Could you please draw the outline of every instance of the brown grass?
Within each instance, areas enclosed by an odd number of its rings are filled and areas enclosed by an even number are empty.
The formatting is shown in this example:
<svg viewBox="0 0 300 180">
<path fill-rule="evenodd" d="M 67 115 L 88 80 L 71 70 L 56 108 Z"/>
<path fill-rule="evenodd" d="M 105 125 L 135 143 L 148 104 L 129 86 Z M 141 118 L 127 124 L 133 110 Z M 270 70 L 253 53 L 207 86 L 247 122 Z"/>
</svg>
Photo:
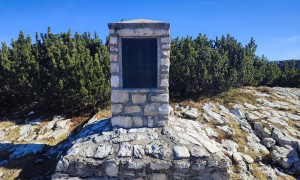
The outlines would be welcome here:
<svg viewBox="0 0 300 180">
<path fill-rule="evenodd" d="M 6 180 L 12 180 L 17 179 L 17 176 L 18 178 L 20 171 L 21 173 L 21 169 L 13 168 L 15 169 L 9 169 L 1 167 L 0 166 L 0 171 L 3 172 L 3 177 L 2 175 L 1 179 Z"/>
<path fill-rule="evenodd" d="M 12 126 L 16 124 L 15 123 L 8 121 L 3 121 L 1 122 L 0 120 L 0 129 L 4 129 Z"/>
<path fill-rule="evenodd" d="M 96 113 L 96 117 L 101 119 L 104 118 L 111 118 L 112 114 L 110 109 L 108 108 L 101 110 L 100 111 Z"/>
<path fill-rule="evenodd" d="M 267 177 L 261 170 L 257 165 L 258 164 L 253 163 L 252 165 L 253 169 L 253 173 L 252 171 L 253 176 L 259 180 L 266 180 L 267 178 Z"/>
<path fill-rule="evenodd" d="M 246 92 L 245 92 L 240 89 L 234 89 L 227 91 L 228 92 L 221 93 L 215 96 L 211 99 L 214 102 L 218 102 L 221 104 L 222 104 L 229 109 L 232 109 L 232 106 L 235 104 L 243 104 L 246 102 L 250 103 L 254 105 L 258 103 L 255 96 L 253 94 Z"/>
<path fill-rule="evenodd" d="M 274 91 L 272 88 L 263 86 L 258 86 L 260 87 L 256 87 L 255 89 L 260 92 L 262 93 L 266 93 L 272 95 L 273 95 Z"/>
<path fill-rule="evenodd" d="M 18 137 L 19 139 L 20 133 L 19 135 L 20 127 L 21 126 L 17 126 L 9 131 L 7 137 L 6 135 L 6 140 L 12 141 L 13 142 L 17 141 Z"/>
</svg>

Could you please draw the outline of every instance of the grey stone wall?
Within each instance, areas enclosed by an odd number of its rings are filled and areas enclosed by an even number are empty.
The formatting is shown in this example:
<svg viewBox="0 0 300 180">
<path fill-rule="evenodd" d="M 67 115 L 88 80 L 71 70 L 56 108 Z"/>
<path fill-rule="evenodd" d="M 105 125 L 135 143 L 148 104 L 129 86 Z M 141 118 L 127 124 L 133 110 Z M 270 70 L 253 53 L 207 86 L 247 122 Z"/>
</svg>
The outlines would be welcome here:
<svg viewBox="0 0 300 180">
<path fill-rule="evenodd" d="M 146 21 L 140 20 L 142 21 L 131 21 L 115 23 L 109 23 L 110 49 L 111 82 L 112 92 L 111 99 L 112 121 L 112 125 L 116 127 L 130 128 L 131 127 L 154 127 L 163 126 L 168 122 L 169 100 L 169 82 L 170 50 L 170 36 L 169 23 Z M 141 89 L 125 89 L 122 85 L 122 58 L 121 39 L 126 37 L 135 38 L 157 38 L 158 46 L 158 53 L 157 62 L 158 60 L 157 88 Z"/>
</svg>

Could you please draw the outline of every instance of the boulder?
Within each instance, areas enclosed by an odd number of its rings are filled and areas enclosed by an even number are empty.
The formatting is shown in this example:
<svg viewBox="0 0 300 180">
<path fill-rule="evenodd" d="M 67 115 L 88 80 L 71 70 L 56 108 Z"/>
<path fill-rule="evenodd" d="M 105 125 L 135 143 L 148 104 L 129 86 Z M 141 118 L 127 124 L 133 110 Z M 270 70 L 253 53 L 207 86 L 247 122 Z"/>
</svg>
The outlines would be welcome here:
<svg viewBox="0 0 300 180">
<path fill-rule="evenodd" d="M 239 109 L 234 109 L 230 110 L 231 113 L 235 115 L 238 119 L 245 119 L 246 118 L 245 113 L 243 110 Z"/>
<path fill-rule="evenodd" d="M 243 160 L 242 155 L 241 157 L 240 153 L 236 152 L 234 154 L 233 152 L 232 158 L 233 156 L 233 160 L 237 163 L 244 161 Z"/>
<path fill-rule="evenodd" d="M 275 139 L 271 138 L 263 138 L 262 140 L 262 144 L 268 148 L 269 148 L 273 147 L 276 143 Z"/>
<path fill-rule="evenodd" d="M 231 155 L 232 155 L 232 154 L 237 152 L 238 144 L 231 140 L 224 139 L 223 138 L 222 143 L 223 148 L 224 148 L 229 151 Z"/>
<path fill-rule="evenodd" d="M 196 119 L 200 116 L 199 115 L 198 109 L 194 108 L 189 109 L 191 110 L 187 110 L 183 111 L 183 114 L 188 117 L 192 119 Z"/>
<path fill-rule="evenodd" d="M 272 151 L 271 152 L 271 156 L 272 160 L 278 164 L 282 167 L 286 169 L 291 168 L 291 167 L 294 163 L 295 162 L 299 161 L 299 159 L 298 155 L 292 147 L 288 145 L 283 146 L 285 147 L 274 146 Z"/>
<path fill-rule="evenodd" d="M 174 146 L 173 148 L 174 156 L 176 159 L 180 159 L 189 158 L 190 156 L 189 150 L 184 146 Z"/>
</svg>

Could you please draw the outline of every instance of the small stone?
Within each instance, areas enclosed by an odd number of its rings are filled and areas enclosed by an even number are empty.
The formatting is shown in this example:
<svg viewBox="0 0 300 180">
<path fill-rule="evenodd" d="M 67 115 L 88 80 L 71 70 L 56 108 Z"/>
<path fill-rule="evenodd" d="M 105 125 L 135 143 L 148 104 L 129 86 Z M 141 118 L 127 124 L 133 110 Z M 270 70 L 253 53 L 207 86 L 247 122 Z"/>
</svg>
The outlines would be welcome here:
<svg viewBox="0 0 300 180">
<path fill-rule="evenodd" d="M 119 135 L 124 134 L 125 134 L 129 131 L 128 130 L 121 128 L 119 128 L 115 130 L 114 133 Z"/>
<path fill-rule="evenodd" d="M 144 109 L 144 115 L 146 116 L 157 115 L 158 113 L 159 103 L 150 103 L 152 104 L 147 104 Z"/>
<path fill-rule="evenodd" d="M 238 144 L 231 140 L 226 139 L 224 140 L 223 138 L 222 143 L 222 145 L 224 149 L 228 150 L 230 153 L 231 154 L 236 153 L 238 148 Z"/>
<path fill-rule="evenodd" d="M 111 99 L 112 102 L 115 103 L 127 103 L 129 101 L 129 97 L 128 92 L 122 91 L 112 90 Z"/>
<path fill-rule="evenodd" d="M 153 127 L 154 126 L 154 122 L 152 117 L 148 117 L 148 122 L 147 120 L 148 124 L 147 123 L 148 127 Z"/>
<path fill-rule="evenodd" d="M 144 147 L 141 145 L 134 145 L 133 147 L 134 157 L 139 158 L 143 158 L 143 157 L 145 154 Z"/>
<path fill-rule="evenodd" d="M 146 165 L 143 161 L 144 160 L 130 160 L 126 163 L 128 164 L 128 169 L 134 169 L 135 170 L 144 168 Z"/>
<path fill-rule="evenodd" d="M 134 175 L 134 171 L 130 171 L 124 170 L 126 171 L 123 171 L 124 176 L 134 178 L 135 174 Z"/>
<path fill-rule="evenodd" d="M 139 113 L 141 110 L 139 106 L 127 106 L 129 107 L 125 107 L 125 113 Z"/>
<path fill-rule="evenodd" d="M 167 44 L 162 44 L 162 49 L 170 49 L 170 44 L 169 43 Z"/>
<path fill-rule="evenodd" d="M 199 113 L 197 109 L 195 108 L 191 108 L 191 110 L 187 110 L 184 112 L 182 113 L 192 119 L 197 119 L 199 117 Z"/>
<path fill-rule="evenodd" d="M 112 73 L 119 73 L 119 64 L 117 63 L 112 63 L 110 64 L 111 72 Z"/>
<path fill-rule="evenodd" d="M 195 171 L 204 170 L 206 165 L 206 161 L 200 161 L 202 162 L 197 162 L 193 163 L 191 167 L 193 171 L 194 170 Z"/>
<path fill-rule="evenodd" d="M 165 78 L 161 80 L 160 87 L 168 87 L 169 85 L 168 79 L 166 78 Z"/>
<path fill-rule="evenodd" d="M 171 154 L 171 150 L 172 149 L 168 148 L 168 143 L 163 140 L 153 140 L 150 144 L 146 145 L 145 152 L 148 155 L 158 159 L 169 159 Z M 150 137 L 149 138 L 150 140 Z"/>
<path fill-rule="evenodd" d="M 205 129 L 204 129 L 207 135 L 207 136 L 212 137 L 218 137 L 218 132 L 217 132 L 214 130 L 209 126 L 205 126 Z"/>
<path fill-rule="evenodd" d="M 130 142 L 136 139 L 136 135 L 138 134 L 121 134 L 121 135 L 113 139 L 112 140 L 113 143 L 126 142 Z"/>
<path fill-rule="evenodd" d="M 252 157 L 248 155 L 245 155 L 244 153 L 243 157 L 244 161 L 249 164 L 253 163 L 254 161 Z"/>
<path fill-rule="evenodd" d="M 147 102 L 146 101 L 146 95 L 137 94 L 133 94 L 132 97 L 132 102 L 135 103 L 139 104 Z"/>
<path fill-rule="evenodd" d="M 161 58 L 161 65 L 168 66 L 170 65 L 170 61 L 169 58 Z"/>
<path fill-rule="evenodd" d="M 168 67 L 166 68 L 162 68 L 161 71 L 162 74 L 168 74 L 169 72 L 169 68 Z M 161 87 L 163 87 L 162 85 Z M 167 87 L 167 86 L 166 85 L 166 87 Z"/>
<path fill-rule="evenodd" d="M 151 99 L 152 101 L 157 102 L 168 102 L 169 100 L 169 95 L 167 94 L 158 94 L 160 95 L 152 96 Z"/>
<path fill-rule="evenodd" d="M 117 43 L 117 37 L 110 36 L 110 44 L 112 45 L 116 45 Z"/>
<path fill-rule="evenodd" d="M 54 171 L 61 172 L 67 172 L 69 166 L 69 162 L 64 158 L 60 159 L 56 166 L 56 170 Z"/>
<path fill-rule="evenodd" d="M 110 61 L 117 61 L 118 59 L 118 55 L 116 54 L 111 53 L 110 56 Z"/>
<path fill-rule="evenodd" d="M 143 119 L 140 117 L 132 117 L 133 128 L 134 127 L 143 127 Z"/>
<path fill-rule="evenodd" d="M 173 141 L 175 141 L 177 139 L 176 136 L 176 135 L 172 128 L 165 126 L 162 131 L 162 134 L 166 135 L 167 137 L 168 138 Z"/>
<path fill-rule="evenodd" d="M 169 44 L 170 40 L 170 38 L 168 37 L 163 37 L 165 38 L 161 38 L 161 43 Z"/>
<path fill-rule="evenodd" d="M 169 57 L 170 55 L 170 51 L 168 50 L 162 50 L 162 55 Z"/>
<path fill-rule="evenodd" d="M 152 176 L 152 180 L 167 180 L 167 178 L 166 174 L 161 174 L 153 173 Z"/>
<path fill-rule="evenodd" d="M 173 164 L 174 168 L 178 170 L 187 169 L 190 167 L 190 163 L 185 161 L 174 161 Z"/>
<path fill-rule="evenodd" d="M 236 116 L 237 118 L 241 119 L 245 119 L 246 118 L 245 113 L 245 112 L 240 109 L 232 109 L 230 112 Z"/>
<path fill-rule="evenodd" d="M 173 149 L 174 155 L 175 157 L 173 158 L 180 159 L 189 158 L 190 156 L 189 150 L 184 146 L 174 146 Z"/>
<path fill-rule="evenodd" d="M 115 116 L 117 117 L 112 117 L 111 120 L 112 126 L 117 127 L 128 128 L 132 127 L 132 119 L 130 117 L 120 116 Z"/>
<path fill-rule="evenodd" d="M 164 104 L 160 106 L 159 109 L 159 114 L 166 115 L 168 115 L 169 111 L 169 105 L 168 104 Z"/>
<path fill-rule="evenodd" d="M 276 143 L 275 139 L 271 138 L 263 138 L 262 140 L 262 144 L 268 148 L 269 148 L 273 147 Z"/>
<path fill-rule="evenodd" d="M 150 169 L 153 170 L 166 170 L 170 168 L 171 167 L 171 163 L 166 161 L 160 161 L 156 162 L 151 162 L 150 165 Z"/>
<path fill-rule="evenodd" d="M 207 149 L 201 146 L 195 146 L 191 148 L 190 151 L 191 156 L 198 158 L 206 158 L 210 156 L 209 152 L 206 150 Z"/>
<path fill-rule="evenodd" d="M 163 127 L 168 125 L 168 121 L 166 120 L 159 120 L 157 123 L 157 127 Z M 167 119 L 166 116 L 163 118 Z"/>
<path fill-rule="evenodd" d="M 91 147 L 84 147 L 86 148 L 83 147 L 79 153 L 80 155 L 84 157 L 88 157 L 89 158 L 94 156 L 94 149 Z"/>
<path fill-rule="evenodd" d="M 234 152 L 236 153 L 233 153 L 233 157 L 234 161 L 238 163 L 242 161 L 243 161 L 243 159 L 239 153 L 238 152 Z"/>
<path fill-rule="evenodd" d="M 105 170 L 106 174 L 110 177 L 117 177 L 118 175 L 119 169 L 117 164 L 115 160 L 108 160 L 107 163 Z"/>
<path fill-rule="evenodd" d="M 110 52 L 118 52 L 118 48 L 116 47 L 110 46 Z"/>
<path fill-rule="evenodd" d="M 123 106 L 122 104 L 112 104 L 111 107 L 111 111 L 113 114 L 117 114 L 121 112 L 122 112 Z"/>
<path fill-rule="evenodd" d="M 94 156 L 96 158 L 105 158 L 111 153 L 112 149 L 112 145 L 110 144 L 101 144 L 97 149 Z"/>
<path fill-rule="evenodd" d="M 127 157 L 132 156 L 133 148 L 133 147 L 130 143 L 126 142 L 122 142 L 121 144 L 120 142 L 120 148 L 117 154 L 117 156 L 122 157 Z"/>
<path fill-rule="evenodd" d="M 119 87 L 119 76 L 111 76 L 111 86 L 114 87 Z"/>
</svg>

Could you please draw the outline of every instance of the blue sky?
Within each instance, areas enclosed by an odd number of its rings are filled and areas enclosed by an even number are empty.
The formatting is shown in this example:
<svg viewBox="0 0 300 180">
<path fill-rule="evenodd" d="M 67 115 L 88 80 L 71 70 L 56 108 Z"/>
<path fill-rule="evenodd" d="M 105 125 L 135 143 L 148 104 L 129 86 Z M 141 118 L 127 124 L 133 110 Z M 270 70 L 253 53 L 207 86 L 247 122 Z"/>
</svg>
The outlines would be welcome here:
<svg viewBox="0 0 300 180">
<path fill-rule="evenodd" d="M 148 0 L 144 1 L 140 0 L 55 0 L 0 0 L 0 42 L 7 41 L 5 42 L 10 43 L 11 38 L 16 38 L 20 30 L 23 30 L 25 34 L 30 34 L 33 39 L 35 32 L 44 33 L 47 31 L 47 27 L 51 26 L 53 33 L 58 33 L 66 31 L 70 28 L 73 32 L 97 32 L 103 41 L 108 34 L 107 23 L 118 21 L 123 18 L 127 20 L 139 18 L 150 19 L 171 22 L 171 36 L 173 37 L 190 35 L 196 37 L 199 33 L 206 34 L 209 38 L 229 34 L 236 38 L 245 45 L 253 36 L 258 46 L 256 55 L 264 55 L 270 60 L 295 59 L 300 59 L 300 0 L 188 0 L 183 1 L 175 0 Z"/>
</svg>

